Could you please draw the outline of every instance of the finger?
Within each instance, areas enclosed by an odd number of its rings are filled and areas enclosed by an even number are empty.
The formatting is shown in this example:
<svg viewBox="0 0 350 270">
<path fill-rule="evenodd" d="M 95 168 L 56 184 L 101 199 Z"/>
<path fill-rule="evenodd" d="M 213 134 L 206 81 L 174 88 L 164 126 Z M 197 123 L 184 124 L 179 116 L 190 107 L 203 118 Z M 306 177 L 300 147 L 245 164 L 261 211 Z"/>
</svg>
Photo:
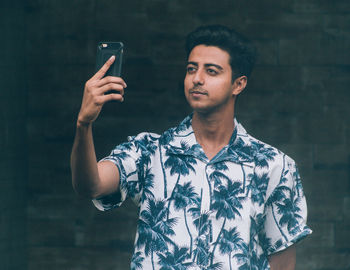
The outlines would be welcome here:
<svg viewBox="0 0 350 270">
<path fill-rule="evenodd" d="M 109 83 L 99 88 L 98 93 L 99 94 L 101 95 L 107 93 L 109 91 L 114 90 L 119 92 L 119 94 L 123 95 L 124 93 L 124 87 L 120 84 L 113 83 Z"/>
<path fill-rule="evenodd" d="M 108 83 L 117 83 L 122 84 L 125 89 L 127 86 L 127 85 L 124 80 L 120 77 L 110 76 L 106 76 L 108 77 L 105 77 L 100 80 L 96 83 L 96 86 L 100 87 Z"/>
<path fill-rule="evenodd" d="M 101 96 L 101 101 L 103 104 L 109 101 L 118 101 L 122 102 L 124 101 L 124 97 L 122 95 L 114 93 L 106 95 L 105 94 L 102 98 Z"/>
<path fill-rule="evenodd" d="M 92 78 L 93 79 L 101 79 L 105 74 L 108 70 L 111 65 L 112 65 L 115 60 L 115 56 L 113 55 L 112 55 L 101 68 Z"/>
</svg>

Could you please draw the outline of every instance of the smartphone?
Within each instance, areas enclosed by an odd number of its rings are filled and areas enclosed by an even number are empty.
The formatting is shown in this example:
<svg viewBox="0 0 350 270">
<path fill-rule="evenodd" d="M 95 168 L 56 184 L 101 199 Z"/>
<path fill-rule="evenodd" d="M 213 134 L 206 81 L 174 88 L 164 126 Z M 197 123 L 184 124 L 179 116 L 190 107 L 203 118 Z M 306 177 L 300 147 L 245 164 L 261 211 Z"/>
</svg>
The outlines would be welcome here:
<svg viewBox="0 0 350 270">
<path fill-rule="evenodd" d="M 120 77 L 121 75 L 122 64 L 123 50 L 124 46 L 122 42 L 99 42 L 97 46 L 96 67 L 96 72 L 104 65 L 109 58 L 113 55 L 115 56 L 115 60 L 114 62 L 110 67 L 104 76 L 113 76 Z"/>
</svg>

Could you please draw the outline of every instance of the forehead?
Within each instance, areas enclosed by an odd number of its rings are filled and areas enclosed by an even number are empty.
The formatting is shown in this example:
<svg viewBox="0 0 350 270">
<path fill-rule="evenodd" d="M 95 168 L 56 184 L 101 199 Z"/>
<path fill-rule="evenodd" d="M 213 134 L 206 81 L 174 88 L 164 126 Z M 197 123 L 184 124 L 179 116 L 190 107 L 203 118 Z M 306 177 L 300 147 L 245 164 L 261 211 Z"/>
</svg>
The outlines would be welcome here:
<svg viewBox="0 0 350 270">
<path fill-rule="evenodd" d="M 199 45 L 194 47 L 189 55 L 188 60 L 188 62 L 195 62 L 199 64 L 206 64 L 211 63 L 219 65 L 223 67 L 231 65 L 230 64 L 230 57 L 229 53 L 216 46 Z"/>
</svg>

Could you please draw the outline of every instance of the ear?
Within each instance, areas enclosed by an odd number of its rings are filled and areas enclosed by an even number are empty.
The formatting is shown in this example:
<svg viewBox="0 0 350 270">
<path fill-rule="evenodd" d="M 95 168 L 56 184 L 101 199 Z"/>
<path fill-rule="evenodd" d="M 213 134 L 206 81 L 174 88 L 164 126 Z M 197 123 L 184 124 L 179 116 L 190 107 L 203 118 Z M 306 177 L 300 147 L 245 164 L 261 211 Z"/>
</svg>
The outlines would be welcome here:
<svg viewBox="0 0 350 270">
<path fill-rule="evenodd" d="M 236 96 L 240 94 L 245 88 L 247 84 L 247 77 L 245 76 L 241 76 L 237 78 L 236 78 L 232 85 L 232 94 Z"/>
</svg>

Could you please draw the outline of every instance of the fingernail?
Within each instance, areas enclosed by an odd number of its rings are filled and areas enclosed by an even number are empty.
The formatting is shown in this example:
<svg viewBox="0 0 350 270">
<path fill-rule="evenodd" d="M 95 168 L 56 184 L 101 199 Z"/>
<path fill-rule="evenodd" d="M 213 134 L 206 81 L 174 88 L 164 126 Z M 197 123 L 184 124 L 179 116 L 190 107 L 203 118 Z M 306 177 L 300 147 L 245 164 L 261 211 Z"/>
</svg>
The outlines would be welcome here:
<svg viewBox="0 0 350 270">
<path fill-rule="evenodd" d="M 114 57 L 116 56 L 112 55 L 109 60 L 114 60 L 116 58 Z"/>
</svg>

